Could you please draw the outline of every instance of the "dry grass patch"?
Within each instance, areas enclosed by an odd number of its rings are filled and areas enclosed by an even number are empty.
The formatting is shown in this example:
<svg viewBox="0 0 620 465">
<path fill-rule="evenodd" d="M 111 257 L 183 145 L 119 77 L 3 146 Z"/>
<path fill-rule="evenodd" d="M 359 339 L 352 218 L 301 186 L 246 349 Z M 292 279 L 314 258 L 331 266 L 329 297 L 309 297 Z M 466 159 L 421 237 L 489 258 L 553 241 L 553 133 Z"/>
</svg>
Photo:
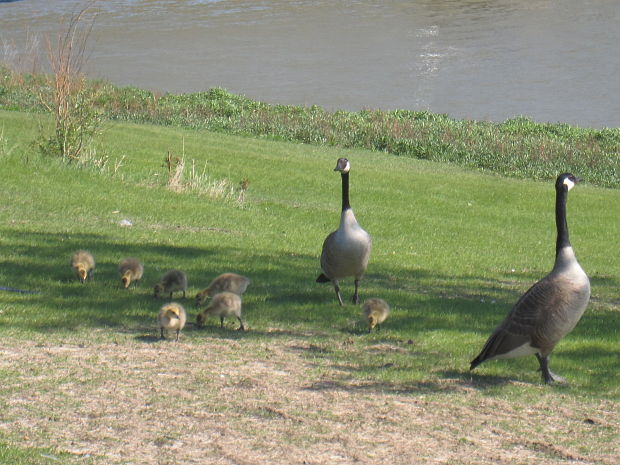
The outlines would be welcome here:
<svg viewBox="0 0 620 465">
<path fill-rule="evenodd" d="M 191 334 L 178 344 L 131 336 L 119 343 L 65 344 L 4 339 L 0 355 L 0 373 L 5 374 L 0 396 L 3 406 L 0 434 L 18 446 L 50 447 L 82 457 L 95 457 L 95 463 L 168 464 L 257 464 L 400 464 L 423 463 L 477 464 L 500 463 L 523 464 L 619 464 L 620 452 L 613 440 L 620 430 L 617 402 L 578 399 L 543 386 L 531 385 L 533 403 L 526 404 L 487 395 L 481 388 L 458 380 L 437 380 L 437 391 L 425 390 L 413 384 L 398 391 L 381 389 L 380 383 L 351 378 L 350 372 L 335 365 L 324 352 L 317 358 L 315 346 L 306 339 L 293 336 L 269 341 L 219 339 Z M 390 352 L 391 347 L 374 346 L 373 350 Z"/>
</svg>

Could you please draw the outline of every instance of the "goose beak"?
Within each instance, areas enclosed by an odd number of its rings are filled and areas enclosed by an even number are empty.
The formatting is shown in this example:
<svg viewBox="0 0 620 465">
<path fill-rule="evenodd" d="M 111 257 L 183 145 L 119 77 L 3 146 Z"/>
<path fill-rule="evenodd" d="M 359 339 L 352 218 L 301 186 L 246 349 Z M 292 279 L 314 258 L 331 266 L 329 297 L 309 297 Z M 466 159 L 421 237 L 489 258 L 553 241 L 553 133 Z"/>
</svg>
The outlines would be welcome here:
<svg viewBox="0 0 620 465">
<path fill-rule="evenodd" d="M 582 181 L 583 179 L 584 178 L 576 177 L 575 178 L 575 183 L 578 183 Z"/>
</svg>

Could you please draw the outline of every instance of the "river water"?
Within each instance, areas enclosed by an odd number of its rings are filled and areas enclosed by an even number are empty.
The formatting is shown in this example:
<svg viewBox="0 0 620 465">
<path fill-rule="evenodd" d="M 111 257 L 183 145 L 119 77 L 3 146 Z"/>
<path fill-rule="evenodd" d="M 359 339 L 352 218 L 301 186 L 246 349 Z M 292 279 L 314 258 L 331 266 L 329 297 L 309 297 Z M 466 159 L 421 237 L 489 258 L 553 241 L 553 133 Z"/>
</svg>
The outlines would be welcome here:
<svg viewBox="0 0 620 465">
<path fill-rule="evenodd" d="M 289 0 L 101 0 L 96 3 L 97 14 L 89 43 L 88 74 L 122 85 L 132 85 L 172 93 L 203 91 L 216 86 L 266 102 L 302 105 L 316 104 L 331 110 L 390 109 L 430 110 L 459 118 L 499 121 L 522 114 L 541 122 L 561 122 L 590 127 L 620 127 L 620 0 Z M 0 0 L 0 59 L 16 61 L 19 51 L 43 42 L 62 28 L 63 18 L 85 2 L 74 0 L 24 0 L 7 2 Z"/>
</svg>

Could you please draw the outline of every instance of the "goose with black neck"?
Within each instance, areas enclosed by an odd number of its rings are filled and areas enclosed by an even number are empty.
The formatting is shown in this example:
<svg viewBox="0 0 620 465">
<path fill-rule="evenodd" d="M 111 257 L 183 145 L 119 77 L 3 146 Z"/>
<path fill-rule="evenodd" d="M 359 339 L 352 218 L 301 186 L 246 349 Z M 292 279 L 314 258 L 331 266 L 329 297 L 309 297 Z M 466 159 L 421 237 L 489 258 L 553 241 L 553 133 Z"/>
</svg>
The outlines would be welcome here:
<svg viewBox="0 0 620 465">
<path fill-rule="evenodd" d="M 359 284 L 367 268 L 372 246 L 372 240 L 370 236 L 359 224 L 356 219 L 350 204 L 349 193 L 349 177 L 351 166 L 348 158 L 339 158 L 335 170 L 341 173 L 342 191 L 342 206 L 339 228 L 327 236 L 323 244 L 320 262 L 322 271 L 316 281 L 321 283 L 332 282 L 339 302 L 343 306 L 343 302 L 340 292 L 339 282 L 343 279 L 349 277 L 354 277 L 355 290 L 352 300 L 355 305 L 359 302 Z"/>
<path fill-rule="evenodd" d="M 581 180 L 572 174 L 564 173 L 557 177 L 555 185 L 556 194 L 555 213 L 557 233 L 555 261 L 552 271 L 531 287 L 517 302 L 504 320 L 490 336 L 479 355 L 471 363 L 470 370 L 487 360 L 533 355 L 537 357 L 544 382 L 549 383 L 557 382 L 564 383 L 565 379 L 551 372 L 549 368 L 549 356 L 558 342 L 574 328 L 584 313 L 590 298 L 590 283 L 588 277 L 578 262 L 569 239 L 569 234 L 566 216 L 567 193 Z"/>
</svg>

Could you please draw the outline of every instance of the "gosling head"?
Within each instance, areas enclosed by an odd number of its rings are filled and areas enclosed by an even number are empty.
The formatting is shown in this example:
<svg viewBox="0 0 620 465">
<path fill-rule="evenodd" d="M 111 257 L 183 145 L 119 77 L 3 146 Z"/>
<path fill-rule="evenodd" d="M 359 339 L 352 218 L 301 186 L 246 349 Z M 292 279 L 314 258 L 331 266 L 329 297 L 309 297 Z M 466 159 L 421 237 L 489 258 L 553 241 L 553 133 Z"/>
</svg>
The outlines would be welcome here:
<svg viewBox="0 0 620 465">
<path fill-rule="evenodd" d="M 200 312 L 197 316 L 197 321 L 196 319 L 197 325 L 197 326 L 202 327 L 204 324 L 206 320 L 206 318 L 205 314 L 201 313 Z"/>
<path fill-rule="evenodd" d="M 577 177 L 570 173 L 564 173 L 559 175 L 556 181 L 556 190 L 561 190 L 565 189 L 566 191 L 570 191 L 574 186 L 583 179 Z"/>
<path fill-rule="evenodd" d="M 346 158 L 339 158 L 336 166 L 333 171 L 338 171 L 344 174 L 344 173 L 348 173 L 350 169 L 350 164 L 348 159 Z"/>
<path fill-rule="evenodd" d="M 195 302 L 197 307 L 201 306 L 204 303 L 208 296 L 208 293 L 203 291 L 201 291 L 196 295 Z"/>
<path fill-rule="evenodd" d="M 82 283 L 86 281 L 88 274 L 86 269 L 83 265 L 79 264 L 74 266 L 75 271 L 79 278 Z"/>
<path fill-rule="evenodd" d="M 162 284 L 158 284 L 154 286 L 154 297 L 158 298 L 163 291 L 163 286 Z"/>
<path fill-rule="evenodd" d="M 128 288 L 131 282 L 131 278 L 130 273 L 128 270 L 122 277 L 121 280 L 123 284 L 124 288 Z"/>
</svg>

